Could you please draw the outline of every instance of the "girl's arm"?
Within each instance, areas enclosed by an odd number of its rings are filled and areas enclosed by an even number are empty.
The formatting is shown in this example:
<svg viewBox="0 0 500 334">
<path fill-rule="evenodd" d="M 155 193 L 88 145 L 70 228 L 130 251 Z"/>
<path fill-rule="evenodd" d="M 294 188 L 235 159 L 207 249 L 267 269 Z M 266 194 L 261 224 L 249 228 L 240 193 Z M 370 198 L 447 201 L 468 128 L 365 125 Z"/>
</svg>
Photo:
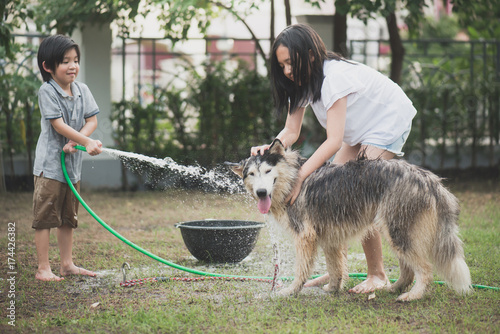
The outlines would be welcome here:
<svg viewBox="0 0 500 334">
<path fill-rule="evenodd" d="M 322 165 L 336 153 L 341 147 L 343 140 L 346 116 L 347 101 L 347 97 L 343 97 L 334 103 L 331 108 L 327 112 L 327 127 L 326 125 L 327 138 L 314 153 L 304 164 L 300 169 L 297 181 L 288 199 L 292 205 L 298 196 L 303 182 L 309 175 Z"/>
<path fill-rule="evenodd" d="M 278 134 L 276 138 L 282 142 L 285 147 L 290 147 L 296 142 L 299 137 L 301 130 L 303 119 L 305 112 L 305 108 L 298 108 L 292 115 L 288 114 L 285 126 L 282 131 Z M 270 147 L 270 143 L 265 145 L 259 146 L 251 148 L 251 155 L 263 154 Z"/>
<path fill-rule="evenodd" d="M 302 125 L 305 112 L 305 108 L 298 108 L 292 115 L 288 114 L 284 129 L 278 134 L 276 138 L 282 142 L 285 147 L 291 147 L 298 139 L 300 135 Z"/>
<path fill-rule="evenodd" d="M 69 139 L 71 141 L 62 149 L 67 153 L 73 153 L 77 150 L 73 148 L 77 143 L 81 145 L 85 146 L 87 152 L 91 155 L 96 155 L 102 152 L 102 143 L 98 140 L 94 140 L 88 137 L 97 127 L 97 116 L 95 115 L 86 119 L 86 123 L 80 132 L 79 132 L 67 125 L 62 118 L 63 117 L 59 118 L 50 120 L 51 124 L 56 131 L 63 136 Z"/>
</svg>

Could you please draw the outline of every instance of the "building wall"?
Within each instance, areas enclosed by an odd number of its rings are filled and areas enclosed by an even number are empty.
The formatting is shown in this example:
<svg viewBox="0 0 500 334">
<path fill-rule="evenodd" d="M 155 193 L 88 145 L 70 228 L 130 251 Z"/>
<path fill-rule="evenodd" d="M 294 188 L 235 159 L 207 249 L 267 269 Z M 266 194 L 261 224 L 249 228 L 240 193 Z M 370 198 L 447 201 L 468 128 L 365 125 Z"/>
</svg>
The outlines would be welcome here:
<svg viewBox="0 0 500 334">
<path fill-rule="evenodd" d="M 74 33 L 72 37 L 81 47 L 81 68 L 78 80 L 88 85 L 99 107 L 100 111 L 98 118 L 98 127 L 92 136 L 92 138 L 101 140 L 104 146 L 109 146 L 113 144 L 112 133 L 112 129 L 110 120 L 111 110 L 111 53 L 112 35 L 109 25 L 84 25 L 81 30 Z"/>
<path fill-rule="evenodd" d="M 79 77 L 79 81 L 86 83 L 89 87 L 99 107 L 100 111 L 98 115 L 98 127 L 91 137 L 94 139 L 98 139 L 102 142 L 104 147 L 108 147 L 113 146 L 112 129 L 110 118 L 111 114 L 111 56 L 112 34 L 109 25 L 85 25 L 81 30 L 75 33 L 72 37 L 81 47 L 81 67 Z M 84 154 L 84 159 L 82 169 L 82 187 L 87 188 L 121 188 L 121 165 L 119 161 L 105 154 L 94 157 Z"/>
</svg>

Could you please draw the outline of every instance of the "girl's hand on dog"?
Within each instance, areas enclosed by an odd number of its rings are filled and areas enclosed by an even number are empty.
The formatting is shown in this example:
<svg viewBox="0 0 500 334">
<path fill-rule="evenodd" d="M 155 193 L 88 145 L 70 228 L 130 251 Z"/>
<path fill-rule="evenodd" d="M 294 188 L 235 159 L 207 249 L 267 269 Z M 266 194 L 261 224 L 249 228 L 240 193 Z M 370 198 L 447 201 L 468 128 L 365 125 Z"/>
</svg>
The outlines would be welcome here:
<svg viewBox="0 0 500 334">
<path fill-rule="evenodd" d="M 297 180 L 290 194 L 286 199 L 285 202 L 289 204 L 287 205 L 293 205 L 293 204 L 299 195 L 301 190 L 302 184 L 304 180 L 299 173 L 298 179 Z"/>
<path fill-rule="evenodd" d="M 266 145 L 256 146 L 251 148 L 251 155 L 254 156 L 259 155 L 257 154 L 263 155 L 267 149 L 268 150 L 271 146 L 273 144 L 264 144 Z M 284 147 L 286 147 L 285 142 L 286 141 L 282 140 L 281 141 Z"/>
<path fill-rule="evenodd" d="M 271 145 L 269 144 L 265 144 L 267 145 L 263 145 L 254 147 L 251 148 L 251 155 L 254 156 L 259 155 L 257 154 L 263 155 L 265 151 L 269 149 Z"/>
</svg>

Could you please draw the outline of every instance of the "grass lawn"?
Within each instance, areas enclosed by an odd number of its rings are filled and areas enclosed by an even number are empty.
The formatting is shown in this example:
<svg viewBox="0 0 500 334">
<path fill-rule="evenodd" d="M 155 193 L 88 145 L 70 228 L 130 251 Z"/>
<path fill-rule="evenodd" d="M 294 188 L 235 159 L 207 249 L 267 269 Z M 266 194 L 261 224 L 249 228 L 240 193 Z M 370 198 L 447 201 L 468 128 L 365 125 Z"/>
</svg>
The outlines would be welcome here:
<svg viewBox="0 0 500 334">
<path fill-rule="evenodd" d="M 472 295 L 461 297 L 445 286 L 433 284 L 422 300 L 406 303 L 395 302 L 396 294 L 380 291 L 370 300 L 367 295 L 351 295 L 346 290 L 361 281 L 350 279 L 345 290 L 337 294 L 327 294 L 318 288 L 304 289 L 298 297 L 282 298 L 270 293 L 270 283 L 215 280 L 192 282 L 168 281 L 125 288 L 118 285 L 122 278 L 121 264 L 128 262 L 132 268 L 127 274 L 127 279 L 151 277 L 194 277 L 190 274 L 166 266 L 130 248 L 108 232 L 80 206 L 79 228 L 75 230 L 73 256 L 76 264 L 99 273 L 97 278 L 68 277 L 62 282 L 39 282 L 34 279 L 37 263 L 31 219 L 32 193 L 8 193 L 0 195 L 0 333 L 18 332 L 29 333 L 278 333 L 350 332 L 355 333 L 500 333 L 500 292 L 488 289 L 475 289 Z M 255 202 L 244 195 L 227 195 L 171 190 L 160 192 L 87 192 L 83 189 L 82 197 L 99 216 L 119 233 L 138 245 L 170 261 L 199 270 L 233 275 L 272 276 L 274 272 L 272 243 L 277 241 L 280 252 L 280 276 L 293 276 L 294 251 L 287 234 L 269 224 L 262 231 L 255 249 L 247 259 L 236 265 L 204 265 L 193 258 L 185 247 L 179 230 L 173 226 L 178 222 L 211 218 L 265 221 L 265 217 L 258 213 Z M 500 183 L 481 181 L 476 183 L 456 183 L 448 184 L 461 203 L 460 229 L 473 284 L 500 287 Z M 349 272 L 366 272 L 366 265 L 361 246 L 354 242 L 349 248 Z M 384 264 L 390 278 L 397 278 L 399 273 L 398 262 L 384 244 Z M 59 273 L 59 255 L 54 230 L 51 235 L 50 256 L 53 272 Z M 9 229 L 15 222 L 15 247 L 9 251 Z M 315 274 L 325 273 L 324 257 L 320 252 Z M 15 328 L 9 324 L 11 301 L 15 301 Z M 13 249 L 16 266 L 13 276 L 7 265 Z"/>
</svg>

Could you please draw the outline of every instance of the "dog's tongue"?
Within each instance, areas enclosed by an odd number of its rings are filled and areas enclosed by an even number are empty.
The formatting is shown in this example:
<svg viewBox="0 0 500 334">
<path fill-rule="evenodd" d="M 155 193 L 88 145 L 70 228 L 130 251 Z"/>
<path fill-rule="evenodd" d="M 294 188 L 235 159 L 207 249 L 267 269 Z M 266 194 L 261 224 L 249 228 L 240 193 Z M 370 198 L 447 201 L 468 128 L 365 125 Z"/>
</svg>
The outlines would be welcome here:
<svg viewBox="0 0 500 334">
<path fill-rule="evenodd" d="M 270 196 L 268 196 L 264 198 L 260 198 L 258 201 L 258 207 L 259 211 L 263 214 L 267 214 L 269 210 L 271 205 L 271 201 Z"/>
</svg>

